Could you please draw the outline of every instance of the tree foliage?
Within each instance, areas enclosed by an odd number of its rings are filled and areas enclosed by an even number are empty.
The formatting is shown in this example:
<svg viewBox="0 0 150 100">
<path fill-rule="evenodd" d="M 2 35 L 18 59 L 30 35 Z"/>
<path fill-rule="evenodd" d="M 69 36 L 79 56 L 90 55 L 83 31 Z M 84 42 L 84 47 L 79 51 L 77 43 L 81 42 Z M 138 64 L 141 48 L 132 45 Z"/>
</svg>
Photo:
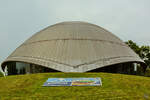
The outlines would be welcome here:
<svg viewBox="0 0 150 100">
<path fill-rule="evenodd" d="M 143 46 L 145 45 L 141 46 L 137 45 L 136 43 L 131 40 L 127 40 L 129 41 L 125 42 L 127 45 L 139 55 L 141 59 L 145 60 L 144 61 L 147 65 L 148 66 L 150 67 L 150 46 Z"/>
<path fill-rule="evenodd" d="M 127 40 L 129 41 L 125 42 L 128 46 L 138 54 L 141 54 L 140 53 L 140 48 L 136 43 L 131 40 Z M 140 56 L 141 55 L 139 55 L 139 56 Z"/>
</svg>

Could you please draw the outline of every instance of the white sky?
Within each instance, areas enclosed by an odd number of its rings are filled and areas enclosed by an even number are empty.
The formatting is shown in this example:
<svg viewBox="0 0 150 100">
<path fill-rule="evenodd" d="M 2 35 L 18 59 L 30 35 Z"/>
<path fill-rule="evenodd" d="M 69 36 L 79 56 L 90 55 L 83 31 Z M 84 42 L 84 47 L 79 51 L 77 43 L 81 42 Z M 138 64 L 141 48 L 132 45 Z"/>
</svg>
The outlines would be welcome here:
<svg viewBox="0 0 150 100">
<path fill-rule="evenodd" d="M 99 25 L 100 26 L 110 31 L 125 41 L 128 40 L 132 40 L 136 42 L 137 44 L 142 45 L 150 45 L 150 0 L 0 0 L 0 63 L 11 53 L 20 45 L 27 39 L 35 33 L 44 28 L 48 26 L 59 22 L 68 21 L 84 21 Z"/>
</svg>

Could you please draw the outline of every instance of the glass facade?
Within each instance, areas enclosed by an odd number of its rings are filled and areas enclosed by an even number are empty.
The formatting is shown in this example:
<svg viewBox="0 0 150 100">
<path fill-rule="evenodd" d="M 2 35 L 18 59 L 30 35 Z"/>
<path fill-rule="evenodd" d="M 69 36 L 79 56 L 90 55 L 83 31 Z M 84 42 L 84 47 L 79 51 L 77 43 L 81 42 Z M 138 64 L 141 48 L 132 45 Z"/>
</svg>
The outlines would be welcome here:
<svg viewBox="0 0 150 100">
<path fill-rule="evenodd" d="M 9 62 L 8 64 L 7 62 L 7 67 L 8 75 L 12 75 L 23 74 L 38 73 L 51 72 L 59 72 L 57 71 L 52 69 L 37 65 L 33 64 L 31 64 L 20 62 Z"/>
<path fill-rule="evenodd" d="M 59 72 L 56 70 L 54 70 L 50 68 L 44 67 L 39 65 L 31 64 L 20 62 L 11 62 L 7 63 L 7 71 L 8 75 L 12 75 L 23 74 L 38 73 L 51 72 Z M 99 68 L 94 70 L 88 71 L 91 72 L 103 72 L 114 73 L 129 74 L 136 74 L 139 68 L 136 67 L 138 66 L 134 63 L 120 63 L 122 64 L 117 64 L 105 67 Z"/>
<path fill-rule="evenodd" d="M 132 62 L 130 63 L 129 61 L 128 63 L 124 63 L 112 65 L 105 67 L 100 68 L 89 71 L 90 72 L 102 72 L 115 73 L 126 74 L 130 74 L 133 75 L 131 74 L 135 75 L 137 70 L 137 68 L 135 71 L 135 66 Z"/>
</svg>

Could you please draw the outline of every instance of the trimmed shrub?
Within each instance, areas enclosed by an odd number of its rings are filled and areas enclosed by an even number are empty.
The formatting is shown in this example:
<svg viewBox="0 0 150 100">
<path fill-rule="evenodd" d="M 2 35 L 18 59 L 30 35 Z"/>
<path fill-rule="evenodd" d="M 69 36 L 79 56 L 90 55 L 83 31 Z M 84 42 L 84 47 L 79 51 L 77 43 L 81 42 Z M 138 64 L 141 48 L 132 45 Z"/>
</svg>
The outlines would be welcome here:
<svg viewBox="0 0 150 100">
<path fill-rule="evenodd" d="M 147 68 L 145 74 L 145 76 L 150 77 L 150 68 Z"/>
<path fill-rule="evenodd" d="M 3 72 L 0 72 L 0 77 L 1 77 L 5 76 L 1 73 Z"/>
<path fill-rule="evenodd" d="M 145 75 L 144 70 L 142 66 L 138 65 L 137 68 L 136 76 L 137 75 L 144 76 Z"/>
</svg>

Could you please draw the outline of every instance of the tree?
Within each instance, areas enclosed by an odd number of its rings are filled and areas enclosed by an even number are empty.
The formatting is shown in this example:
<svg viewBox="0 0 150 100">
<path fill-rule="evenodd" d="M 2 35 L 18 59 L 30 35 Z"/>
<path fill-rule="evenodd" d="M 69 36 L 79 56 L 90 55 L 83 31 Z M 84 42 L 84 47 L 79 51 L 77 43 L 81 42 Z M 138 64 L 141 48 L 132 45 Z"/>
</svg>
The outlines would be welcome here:
<svg viewBox="0 0 150 100">
<path fill-rule="evenodd" d="M 140 51 L 140 56 L 144 61 L 147 65 L 148 66 L 150 66 L 150 46 L 141 46 Z"/>
<path fill-rule="evenodd" d="M 138 53 L 136 54 L 140 55 L 140 48 L 136 43 L 131 40 L 126 41 L 128 42 L 124 42 L 134 51 L 136 52 L 134 53 Z"/>
<path fill-rule="evenodd" d="M 125 42 L 128 46 L 138 54 L 142 60 L 145 60 L 143 61 L 147 64 L 146 65 L 150 67 L 150 46 L 139 46 L 134 42 L 131 40 L 127 40 L 129 41 Z"/>
</svg>

